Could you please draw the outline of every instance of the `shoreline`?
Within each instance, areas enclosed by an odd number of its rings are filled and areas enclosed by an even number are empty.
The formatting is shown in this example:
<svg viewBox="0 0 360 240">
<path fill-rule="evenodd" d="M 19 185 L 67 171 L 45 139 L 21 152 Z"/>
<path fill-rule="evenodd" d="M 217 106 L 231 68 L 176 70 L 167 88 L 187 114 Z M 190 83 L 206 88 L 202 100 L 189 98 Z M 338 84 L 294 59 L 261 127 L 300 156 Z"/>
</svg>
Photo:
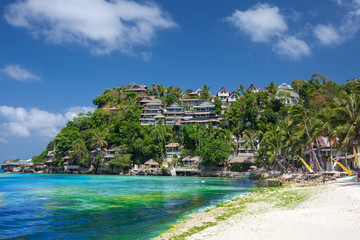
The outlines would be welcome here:
<svg viewBox="0 0 360 240">
<path fill-rule="evenodd" d="M 304 239 L 306 233 L 319 239 L 338 239 L 347 234 L 347 237 L 356 237 L 358 233 L 353 226 L 360 224 L 360 193 L 357 189 L 360 185 L 354 178 L 347 177 L 323 184 L 319 182 L 307 182 L 306 184 L 286 183 L 284 188 L 261 188 L 234 200 L 225 202 L 214 208 L 207 211 L 191 214 L 186 218 L 175 223 L 172 228 L 158 236 L 154 240 L 177 239 L 239 239 L 240 235 L 244 239 Z M 332 226 L 337 222 L 342 222 L 336 227 Z M 346 202 L 348 198 L 352 198 L 352 202 Z M 294 236 L 294 232 L 299 234 Z M 346 229 L 346 233 L 342 232 Z"/>
</svg>

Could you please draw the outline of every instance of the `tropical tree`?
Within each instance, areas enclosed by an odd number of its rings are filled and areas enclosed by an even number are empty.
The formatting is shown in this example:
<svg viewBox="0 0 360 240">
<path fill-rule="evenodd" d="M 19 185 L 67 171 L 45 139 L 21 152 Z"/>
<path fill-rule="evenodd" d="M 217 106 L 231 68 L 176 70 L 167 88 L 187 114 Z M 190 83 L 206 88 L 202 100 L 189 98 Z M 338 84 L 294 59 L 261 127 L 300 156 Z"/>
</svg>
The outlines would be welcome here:
<svg viewBox="0 0 360 240">
<path fill-rule="evenodd" d="M 222 161 L 228 159 L 231 153 L 231 147 L 225 142 L 219 139 L 214 139 L 216 140 L 209 139 L 209 140 L 205 142 L 200 152 L 200 156 L 202 157 L 202 161 L 201 165 L 207 167 L 213 167 L 220 163 Z"/>
<path fill-rule="evenodd" d="M 346 151 L 353 145 L 358 146 L 360 145 L 360 97 L 353 94 L 348 95 L 344 94 L 342 97 L 337 99 L 338 105 L 330 108 L 331 113 L 331 117 L 328 119 L 328 123 L 333 127 L 335 136 L 339 138 Z"/>
<path fill-rule="evenodd" d="M 261 159 L 263 158 L 267 159 L 268 164 L 274 164 L 276 159 L 276 161 L 278 161 L 285 158 L 284 154 L 284 150 L 286 147 L 285 141 L 286 141 L 283 130 L 278 126 L 276 126 L 270 130 L 265 133 L 263 138 L 261 142 L 261 151 L 258 151 L 264 155 L 260 156 L 256 156 Z"/>
<path fill-rule="evenodd" d="M 254 132 L 248 129 L 244 131 L 243 136 L 243 141 L 244 141 L 242 146 L 246 148 L 249 147 L 252 151 L 257 149 L 257 147 L 259 143 L 258 136 L 257 132 Z"/>
<path fill-rule="evenodd" d="M 324 171 L 321 167 L 316 154 L 314 150 L 313 145 L 314 139 L 318 136 L 311 136 L 310 130 L 311 126 L 311 122 L 313 121 L 313 116 L 316 116 L 315 115 L 310 109 L 306 109 L 302 106 L 301 105 L 297 105 L 292 108 L 290 115 L 290 119 L 294 122 L 292 122 L 293 127 L 296 127 L 297 135 L 304 135 L 304 133 L 307 137 L 307 142 L 306 142 L 311 152 L 312 162 L 313 160 L 314 166 L 314 170 L 317 171 Z"/>
<path fill-rule="evenodd" d="M 88 150 L 87 150 L 85 142 L 81 139 L 77 139 L 72 145 L 72 151 L 70 151 L 69 156 L 73 161 L 73 164 L 77 165 L 78 164 L 82 166 L 86 167 L 90 166 L 90 159 Z"/>
<path fill-rule="evenodd" d="M 93 144 L 91 145 L 94 147 L 96 147 L 100 149 L 99 155 L 95 158 L 95 162 L 93 165 L 95 168 L 95 174 L 101 165 L 103 161 L 103 157 L 102 148 L 108 146 L 108 143 L 106 139 L 105 134 L 107 134 L 107 130 L 103 132 L 96 132 L 92 139 Z"/>
<path fill-rule="evenodd" d="M 211 87 L 206 85 L 203 85 L 203 89 L 200 94 L 201 100 L 206 101 L 208 101 L 211 97 L 211 93 L 209 91 Z"/>
</svg>

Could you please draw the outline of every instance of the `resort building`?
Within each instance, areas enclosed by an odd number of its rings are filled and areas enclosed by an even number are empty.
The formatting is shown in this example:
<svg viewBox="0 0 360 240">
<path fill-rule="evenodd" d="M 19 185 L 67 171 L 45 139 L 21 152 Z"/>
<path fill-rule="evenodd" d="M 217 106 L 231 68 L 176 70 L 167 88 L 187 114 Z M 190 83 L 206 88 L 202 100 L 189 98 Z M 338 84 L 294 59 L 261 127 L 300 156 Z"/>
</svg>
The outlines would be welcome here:
<svg viewBox="0 0 360 240">
<path fill-rule="evenodd" d="M 79 165 L 75 165 L 73 161 L 70 157 L 70 153 L 74 151 L 67 151 L 65 154 L 63 166 L 64 166 L 64 171 L 66 172 L 70 172 L 74 173 L 73 172 L 78 170 L 79 169 Z"/>
<path fill-rule="evenodd" d="M 246 90 L 249 90 L 255 93 L 261 91 L 261 89 L 257 87 L 253 84 L 251 84 L 249 88 Z"/>
<path fill-rule="evenodd" d="M 168 125 L 181 125 L 185 114 L 185 109 L 177 103 L 173 103 L 168 107 L 166 107 L 166 110 L 164 114 L 165 116 L 165 124 Z"/>
<path fill-rule="evenodd" d="M 200 163 L 201 163 L 201 159 L 200 156 L 196 156 L 192 157 L 190 156 L 186 156 L 186 157 L 182 159 L 183 165 L 183 166 L 188 167 L 199 167 Z"/>
<path fill-rule="evenodd" d="M 223 87 L 217 92 L 216 97 L 217 97 L 223 102 L 223 106 L 227 101 L 227 100 L 230 95 L 230 91 L 229 91 L 224 87 Z"/>
<path fill-rule="evenodd" d="M 240 97 L 235 91 L 233 91 L 226 100 L 227 103 L 230 107 L 232 104 L 232 103 L 236 102 Z"/>
<path fill-rule="evenodd" d="M 201 91 L 201 89 L 199 89 L 194 92 L 187 94 L 187 97 L 180 98 L 179 100 L 179 104 L 183 106 L 188 110 L 193 110 L 193 106 L 195 106 L 201 104 L 203 102 L 200 97 Z"/>
<path fill-rule="evenodd" d="M 189 110 L 193 110 L 193 107 L 202 103 L 203 101 L 199 98 L 181 98 L 180 100 L 179 98 L 179 103 L 187 109 Z"/>
<path fill-rule="evenodd" d="M 281 100 L 283 104 L 288 105 L 293 105 L 299 102 L 299 96 L 297 93 L 293 92 L 293 88 L 285 83 L 282 83 L 282 84 L 278 86 L 278 89 L 275 98 Z"/>
<path fill-rule="evenodd" d="M 95 149 L 91 151 L 90 150 L 90 154 L 91 164 L 95 164 L 96 163 L 96 159 L 101 153 L 101 152 L 100 148 L 97 148 Z"/>
<path fill-rule="evenodd" d="M 144 163 L 145 168 L 147 169 L 154 170 L 158 170 L 159 168 L 159 163 L 152 159 L 149 160 Z"/>
<path fill-rule="evenodd" d="M 171 163 L 171 160 L 174 156 L 175 154 L 178 158 L 182 152 L 183 146 L 182 146 L 178 143 L 171 143 L 165 146 L 166 150 L 166 157 L 169 163 L 170 161 Z"/>
<path fill-rule="evenodd" d="M 199 123 L 200 124 L 206 124 L 204 125 L 211 123 L 215 126 L 221 121 L 221 118 L 218 118 L 216 113 L 215 112 L 216 109 L 214 104 L 209 102 L 204 102 L 196 106 L 194 106 L 194 114 L 193 112 L 194 117 L 185 120 L 182 122 L 186 125 Z"/>
<path fill-rule="evenodd" d="M 113 159 L 115 155 L 116 154 L 120 152 L 117 149 L 113 148 L 109 149 L 104 149 L 105 154 L 104 159 L 104 161 L 108 162 L 109 161 Z"/>
<path fill-rule="evenodd" d="M 239 154 L 230 160 L 229 163 L 230 165 L 237 164 L 254 164 L 255 162 L 255 154 L 253 153 L 239 153 Z"/>
<path fill-rule="evenodd" d="M 148 87 L 144 85 L 135 84 L 135 85 L 131 87 L 132 88 L 126 90 L 126 92 L 134 92 L 140 95 L 143 94 L 147 93 L 146 92 L 146 90 Z"/>
<path fill-rule="evenodd" d="M 191 98 L 195 98 L 200 97 L 201 93 L 202 90 L 200 88 L 198 89 L 194 92 L 188 94 L 189 97 Z"/>
<path fill-rule="evenodd" d="M 140 121 L 140 124 L 143 125 L 157 124 L 158 119 L 163 119 L 165 118 L 163 114 L 164 112 L 164 106 L 161 100 L 159 99 L 155 99 L 151 101 L 150 101 L 143 105 Z"/>
<path fill-rule="evenodd" d="M 344 152 L 334 147 L 337 143 L 336 139 L 331 139 L 331 141 L 325 137 L 318 137 L 316 142 L 312 144 L 317 157 L 322 168 L 327 171 L 343 171 L 341 167 L 336 164 L 329 158 L 331 157 L 343 164 L 346 168 L 351 169 L 356 169 L 356 165 L 355 156 L 353 152 Z M 305 160 L 312 165 L 312 155 L 310 149 L 307 149 L 305 157 Z M 357 151 L 358 159 L 360 159 L 360 155 L 359 153 L 360 147 L 355 151 Z"/>
<path fill-rule="evenodd" d="M 150 102 L 155 100 L 155 96 L 145 96 L 141 99 L 140 104 L 140 106 L 142 106 Z"/>
</svg>

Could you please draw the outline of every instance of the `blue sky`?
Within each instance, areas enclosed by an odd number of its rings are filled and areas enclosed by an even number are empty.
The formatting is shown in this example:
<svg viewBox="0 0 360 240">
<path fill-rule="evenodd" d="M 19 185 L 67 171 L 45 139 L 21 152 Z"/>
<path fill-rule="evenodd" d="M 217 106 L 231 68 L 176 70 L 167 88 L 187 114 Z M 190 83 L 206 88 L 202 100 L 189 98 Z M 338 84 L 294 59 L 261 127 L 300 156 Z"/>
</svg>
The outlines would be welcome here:
<svg viewBox="0 0 360 240">
<path fill-rule="evenodd" d="M 246 87 L 253 83 L 262 89 L 271 81 L 279 85 L 284 82 L 289 83 L 295 78 L 308 79 L 313 73 L 322 73 L 342 85 L 347 80 L 359 77 L 360 33 L 360 0 L 274 1 L 226 0 L 137 1 L 115 0 L 1 0 L 0 8 L 0 161 L 12 158 L 27 159 L 40 153 L 66 122 L 79 112 L 85 112 L 94 108 L 92 100 L 106 89 L 132 82 L 148 85 L 153 83 L 178 86 L 184 89 L 197 89 L 205 84 L 211 86 L 210 92 L 216 93 L 222 86 L 234 91 L 240 83 Z"/>
</svg>

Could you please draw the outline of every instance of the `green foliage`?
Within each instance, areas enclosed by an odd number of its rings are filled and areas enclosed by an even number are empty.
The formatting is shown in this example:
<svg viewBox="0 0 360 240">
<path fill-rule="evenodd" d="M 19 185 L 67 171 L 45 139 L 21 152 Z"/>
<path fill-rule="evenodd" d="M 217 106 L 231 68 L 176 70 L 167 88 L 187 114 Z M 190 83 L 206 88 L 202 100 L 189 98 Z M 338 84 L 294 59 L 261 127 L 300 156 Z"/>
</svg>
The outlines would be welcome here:
<svg viewBox="0 0 360 240">
<path fill-rule="evenodd" d="M 216 110 L 220 110 L 220 113 L 222 108 L 222 103 L 220 99 L 217 97 L 214 98 L 214 103 Z"/>
<path fill-rule="evenodd" d="M 202 157 L 202 161 L 201 165 L 207 167 L 211 167 L 215 166 L 221 162 L 222 161 L 227 159 L 230 155 L 231 151 L 231 147 L 225 142 L 218 139 L 214 139 L 216 140 L 212 140 L 206 141 L 200 151 L 200 156 Z"/>
<path fill-rule="evenodd" d="M 42 153 L 38 155 L 33 157 L 32 160 L 34 164 L 45 163 L 47 159 L 47 151 L 42 151 L 44 152 L 40 152 Z"/>
<path fill-rule="evenodd" d="M 78 165 L 78 164 L 85 167 L 89 167 L 90 165 L 90 160 L 89 153 L 86 147 L 84 140 L 81 139 L 75 140 L 72 145 L 72 150 L 69 155 L 70 159 L 72 160 L 74 165 Z"/>
<path fill-rule="evenodd" d="M 115 154 L 113 159 L 111 159 L 108 163 L 109 167 L 114 168 L 119 168 L 123 169 L 130 166 L 130 162 L 131 156 L 130 154 L 122 154 L 116 153 L 118 154 Z"/>
</svg>

